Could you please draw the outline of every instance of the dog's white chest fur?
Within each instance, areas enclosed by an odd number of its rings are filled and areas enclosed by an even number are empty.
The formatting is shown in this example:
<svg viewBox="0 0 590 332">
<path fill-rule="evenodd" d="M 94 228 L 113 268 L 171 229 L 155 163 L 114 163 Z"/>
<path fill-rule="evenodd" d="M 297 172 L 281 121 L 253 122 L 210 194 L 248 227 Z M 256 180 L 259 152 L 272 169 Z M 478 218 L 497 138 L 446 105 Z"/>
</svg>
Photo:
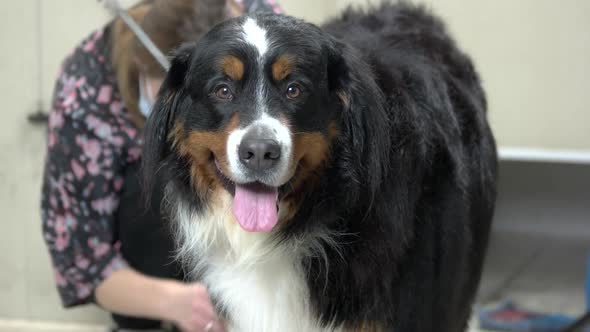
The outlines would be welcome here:
<svg viewBox="0 0 590 332">
<path fill-rule="evenodd" d="M 254 331 L 267 332 L 334 331 L 334 328 L 321 328 L 318 319 L 312 310 L 309 300 L 309 290 L 299 264 L 297 249 L 293 247 L 271 245 L 269 234 L 249 233 L 242 230 L 233 217 L 231 206 L 231 196 L 225 194 L 217 200 L 217 206 L 208 213 L 197 215 L 181 203 L 177 208 L 177 219 L 180 255 L 187 265 L 195 268 L 191 272 L 200 276 L 202 281 L 207 285 L 210 293 L 223 307 L 229 314 L 228 331 L 245 332 Z"/>
<path fill-rule="evenodd" d="M 266 262 L 255 264 L 251 266 L 238 266 L 232 265 L 222 259 L 214 259 L 205 273 L 205 281 L 208 285 L 211 293 L 228 309 L 232 322 L 231 331 L 317 331 L 318 329 L 309 311 L 307 287 L 291 261 L 286 257 L 282 260 L 277 257 Z"/>
</svg>

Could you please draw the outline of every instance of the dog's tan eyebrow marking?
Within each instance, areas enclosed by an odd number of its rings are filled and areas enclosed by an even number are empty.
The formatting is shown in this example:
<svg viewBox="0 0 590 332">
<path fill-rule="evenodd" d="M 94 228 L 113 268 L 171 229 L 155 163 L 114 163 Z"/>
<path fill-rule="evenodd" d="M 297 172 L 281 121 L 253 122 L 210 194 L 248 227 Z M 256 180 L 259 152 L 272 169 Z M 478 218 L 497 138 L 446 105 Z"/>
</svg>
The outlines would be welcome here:
<svg viewBox="0 0 590 332">
<path fill-rule="evenodd" d="M 237 57 L 232 55 L 228 55 L 222 59 L 221 66 L 223 73 L 233 80 L 238 81 L 242 80 L 244 73 L 244 63 Z"/>
<path fill-rule="evenodd" d="M 280 55 L 275 61 L 272 65 L 272 75 L 274 80 L 278 82 L 286 78 L 290 74 L 291 74 L 295 66 L 295 63 L 292 56 L 288 55 Z"/>
</svg>

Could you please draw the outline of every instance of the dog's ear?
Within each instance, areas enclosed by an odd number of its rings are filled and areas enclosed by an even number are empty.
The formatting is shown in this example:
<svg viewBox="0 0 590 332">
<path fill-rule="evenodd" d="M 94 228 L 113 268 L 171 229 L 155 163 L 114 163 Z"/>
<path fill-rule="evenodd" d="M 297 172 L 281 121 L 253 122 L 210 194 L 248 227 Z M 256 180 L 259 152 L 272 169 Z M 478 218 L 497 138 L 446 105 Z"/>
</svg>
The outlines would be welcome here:
<svg viewBox="0 0 590 332">
<path fill-rule="evenodd" d="M 366 184 L 370 194 L 374 193 L 381 184 L 383 174 L 388 164 L 390 145 L 390 140 L 388 136 L 389 120 L 386 108 L 386 100 L 370 65 L 357 50 L 346 44 L 332 38 L 329 43 L 328 58 L 328 79 L 330 92 L 341 103 L 341 139 L 346 140 L 341 146 L 347 156 L 346 162 L 351 163 L 349 170 L 360 170 L 355 174 L 349 176 L 359 177 L 351 180 Z"/>
<path fill-rule="evenodd" d="M 169 153 L 169 148 L 168 138 L 174 124 L 179 103 L 183 92 L 183 88 L 194 50 L 194 44 L 185 44 L 176 50 L 172 55 L 171 66 L 163 83 L 159 91 L 158 96 L 144 129 L 144 145 L 142 155 L 142 171 L 143 187 L 146 201 L 149 205 L 150 196 L 160 165 Z"/>
</svg>

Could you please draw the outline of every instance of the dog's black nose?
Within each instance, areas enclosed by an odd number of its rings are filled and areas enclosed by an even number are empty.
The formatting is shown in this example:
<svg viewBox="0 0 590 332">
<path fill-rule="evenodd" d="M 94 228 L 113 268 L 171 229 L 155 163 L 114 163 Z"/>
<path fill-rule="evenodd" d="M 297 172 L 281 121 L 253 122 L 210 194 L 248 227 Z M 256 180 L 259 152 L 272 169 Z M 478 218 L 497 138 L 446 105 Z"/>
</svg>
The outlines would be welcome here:
<svg viewBox="0 0 590 332">
<path fill-rule="evenodd" d="M 239 146 L 238 151 L 240 160 L 248 169 L 255 171 L 262 171 L 269 170 L 277 164 L 281 156 L 281 148 L 277 141 L 271 139 L 249 138 L 244 138 Z"/>
</svg>

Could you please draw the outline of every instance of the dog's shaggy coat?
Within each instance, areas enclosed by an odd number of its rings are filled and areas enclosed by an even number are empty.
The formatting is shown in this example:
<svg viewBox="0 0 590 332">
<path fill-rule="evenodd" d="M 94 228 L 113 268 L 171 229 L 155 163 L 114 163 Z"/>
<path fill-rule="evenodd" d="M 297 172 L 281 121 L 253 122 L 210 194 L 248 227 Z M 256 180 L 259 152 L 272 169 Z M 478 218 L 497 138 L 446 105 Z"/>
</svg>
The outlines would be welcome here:
<svg viewBox="0 0 590 332">
<path fill-rule="evenodd" d="M 481 272 L 495 200 L 496 160 L 495 143 L 486 119 L 486 99 L 473 64 L 449 36 L 440 20 L 420 8 L 404 4 L 387 4 L 366 12 L 350 10 L 320 28 L 287 16 L 263 14 L 229 20 L 217 26 L 195 44 L 182 47 L 176 53 L 147 128 L 144 167 L 147 192 L 155 176 L 167 179 L 167 204 L 178 236 L 179 255 L 194 278 L 204 282 L 230 331 L 464 331 Z M 252 131 L 279 146 L 281 154 L 271 170 L 252 173 L 238 148 Z M 236 206 L 239 195 L 254 195 L 260 190 L 276 194 L 278 216 L 252 222 Z"/>
</svg>

